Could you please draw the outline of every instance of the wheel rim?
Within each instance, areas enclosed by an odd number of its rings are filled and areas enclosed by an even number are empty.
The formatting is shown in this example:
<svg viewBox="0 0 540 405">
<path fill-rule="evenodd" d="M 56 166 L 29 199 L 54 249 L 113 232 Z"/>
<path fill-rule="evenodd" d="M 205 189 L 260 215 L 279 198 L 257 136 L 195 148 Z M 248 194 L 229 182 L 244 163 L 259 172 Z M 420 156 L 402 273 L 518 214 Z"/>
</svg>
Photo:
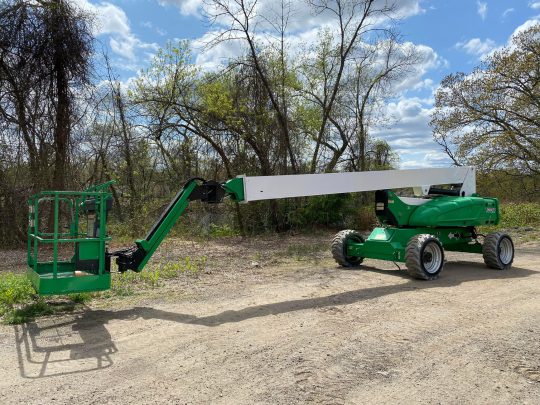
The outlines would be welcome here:
<svg viewBox="0 0 540 405">
<path fill-rule="evenodd" d="M 498 253 L 500 261 L 505 265 L 509 264 L 511 262 L 513 255 L 513 247 L 512 243 L 509 238 L 504 237 L 506 238 L 501 239 L 499 246 Z"/>
<path fill-rule="evenodd" d="M 422 256 L 422 263 L 425 271 L 431 274 L 436 273 L 439 269 L 441 265 L 442 261 L 442 254 L 441 250 L 438 245 L 434 242 L 429 242 L 425 247 Z"/>
</svg>

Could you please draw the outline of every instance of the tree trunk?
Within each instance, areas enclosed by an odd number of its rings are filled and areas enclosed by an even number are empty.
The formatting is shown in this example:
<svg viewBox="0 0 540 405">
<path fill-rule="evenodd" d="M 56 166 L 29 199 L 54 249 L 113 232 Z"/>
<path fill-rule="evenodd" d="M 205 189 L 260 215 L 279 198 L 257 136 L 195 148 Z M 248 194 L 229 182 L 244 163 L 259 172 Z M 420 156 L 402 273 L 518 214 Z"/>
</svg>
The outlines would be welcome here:
<svg viewBox="0 0 540 405">
<path fill-rule="evenodd" d="M 63 37 L 62 26 L 63 26 L 61 6 L 60 2 L 54 1 L 50 9 L 52 14 L 51 23 L 51 30 L 55 47 L 54 56 L 54 89 L 57 95 L 56 106 L 56 123 L 54 131 L 55 149 L 55 158 L 53 180 L 53 186 L 55 190 L 65 190 L 66 186 L 66 174 L 67 158 L 70 136 L 70 108 L 69 81 L 67 75 L 65 56 L 63 50 Z"/>
<path fill-rule="evenodd" d="M 126 171 L 128 186 L 130 191 L 129 214 L 132 219 L 135 211 L 134 207 L 134 203 L 137 192 L 135 185 L 133 162 L 131 154 L 131 139 L 125 115 L 125 109 L 122 97 L 119 83 L 115 83 L 113 90 L 113 96 L 119 113 L 120 119 L 122 137 L 124 149 L 124 156 L 126 163 Z"/>
</svg>

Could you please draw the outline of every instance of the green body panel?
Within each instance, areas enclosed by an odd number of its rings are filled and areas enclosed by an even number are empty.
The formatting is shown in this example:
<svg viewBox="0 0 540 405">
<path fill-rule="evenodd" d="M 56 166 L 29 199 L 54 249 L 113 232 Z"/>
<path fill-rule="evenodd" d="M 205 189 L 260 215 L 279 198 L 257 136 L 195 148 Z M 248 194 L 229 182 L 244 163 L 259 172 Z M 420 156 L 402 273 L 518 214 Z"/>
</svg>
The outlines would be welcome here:
<svg viewBox="0 0 540 405">
<path fill-rule="evenodd" d="M 242 177 L 237 177 L 230 180 L 223 184 L 223 187 L 228 195 L 236 202 L 240 202 L 244 201 L 244 181 Z"/>
<path fill-rule="evenodd" d="M 467 227 L 474 226 L 499 224 L 499 207 L 498 200 L 494 198 L 470 197 L 454 197 L 447 196 L 435 198 L 424 204 L 416 207 L 409 217 L 408 226 L 424 226 L 428 227 L 459 226 Z"/>
<path fill-rule="evenodd" d="M 156 247 L 152 247 L 148 244 L 146 240 L 136 240 L 136 245 L 141 247 L 145 250 L 146 254 L 144 258 L 138 266 L 136 271 L 138 272 L 142 271 L 153 254 L 157 248 L 157 245 Z M 143 246 L 147 246 L 146 248 Z"/>
<path fill-rule="evenodd" d="M 404 202 L 391 191 L 388 191 L 388 209 L 393 215 L 398 224 L 395 225 L 402 226 L 407 225 L 410 217 L 412 213 L 417 207 L 412 205 L 409 205 Z M 384 224 L 388 222 L 389 220 L 380 210 L 376 209 L 376 214 L 380 221 Z"/>
<path fill-rule="evenodd" d="M 420 205 L 410 205 L 401 200 L 394 192 L 388 190 L 388 213 L 377 208 L 376 213 L 383 224 L 401 227 L 468 227 L 499 224 L 499 204 L 496 198 L 446 196 L 435 197 Z"/>
<path fill-rule="evenodd" d="M 100 246 L 100 239 L 94 240 L 85 240 L 78 242 L 79 248 L 79 260 L 94 260 L 99 258 Z"/>
<path fill-rule="evenodd" d="M 368 258 L 401 262 L 405 262 L 405 251 L 408 243 L 411 238 L 419 234 L 430 234 L 438 238 L 441 243 L 446 250 L 481 253 L 481 245 L 473 241 L 469 229 L 456 227 L 452 228 L 430 227 L 412 228 L 380 227 L 373 230 L 367 240 L 363 243 L 348 242 L 347 249 L 347 255 Z"/>
</svg>

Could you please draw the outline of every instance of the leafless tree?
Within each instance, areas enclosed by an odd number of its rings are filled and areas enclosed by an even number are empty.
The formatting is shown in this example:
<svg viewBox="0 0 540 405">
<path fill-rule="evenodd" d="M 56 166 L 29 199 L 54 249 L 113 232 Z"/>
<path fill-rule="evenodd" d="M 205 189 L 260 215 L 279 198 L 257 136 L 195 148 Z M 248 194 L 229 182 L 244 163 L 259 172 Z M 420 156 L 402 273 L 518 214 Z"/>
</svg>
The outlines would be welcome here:
<svg viewBox="0 0 540 405">
<path fill-rule="evenodd" d="M 219 26 L 225 23 L 230 24 L 226 30 L 220 30 L 208 44 L 209 47 L 214 47 L 226 41 L 239 41 L 247 46 L 248 57 L 241 61 L 245 64 L 251 64 L 254 71 L 261 83 L 272 108 L 275 113 L 281 135 L 282 143 L 287 151 L 290 164 L 293 173 L 298 173 L 299 169 L 289 129 L 289 122 L 287 110 L 287 99 L 284 92 L 285 68 L 285 32 L 287 27 L 291 3 L 283 1 L 281 5 L 281 12 L 279 18 L 279 23 L 275 23 L 266 16 L 257 14 L 258 0 L 207 0 L 207 13 L 213 23 Z M 281 80 L 276 83 L 271 79 L 267 66 L 263 61 L 261 54 L 260 38 L 257 28 L 265 24 L 275 29 L 274 34 L 280 44 L 280 57 L 282 73 Z"/>
<path fill-rule="evenodd" d="M 71 128 L 74 120 L 75 106 L 74 88 L 88 83 L 91 68 L 92 38 L 89 18 L 69 2 L 64 0 L 15 0 L 3 2 L 0 9 L 0 118 L 14 127 L 24 139 L 27 149 L 30 167 L 36 178 L 42 178 L 40 172 L 48 166 L 49 146 L 52 150 L 54 155 L 53 163 L 52 186 L 58 189 L 65 189 Z"/>
</svg>

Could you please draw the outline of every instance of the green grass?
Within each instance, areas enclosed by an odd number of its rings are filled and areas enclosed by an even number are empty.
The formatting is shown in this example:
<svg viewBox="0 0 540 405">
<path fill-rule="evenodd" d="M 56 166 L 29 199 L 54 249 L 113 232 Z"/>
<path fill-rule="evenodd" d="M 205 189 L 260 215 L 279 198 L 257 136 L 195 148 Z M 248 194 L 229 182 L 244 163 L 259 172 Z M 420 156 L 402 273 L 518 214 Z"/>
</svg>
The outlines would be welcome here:
<svg viewBox="0 0 540 405">
<path fill-rule="evenodd" d="M 5 317 L 11 313 L 17 305 L 26 304 L 31 303 L 35 296 L 35 292 L 26 276 L 21 274 L 6 273 L 0 275 L 0 317 Z"/>
<path fill-rule="evenodd" d="M 499 224 L 495 226 L 487 226 L 479 227 L 479 232 L 485 234 L 491 233 L 501 230 L 507 231 L 511 234 L 512 238 L 521 243 L 540 241 L 540 203 L 502 203 L 500 207 L 501 216 Z"/>
<path fill-rule="evenodd" d="M 224 237 L 239 236 L 240 234 L 239 230 L 233 228 L 228 225 L 223 225 L 219 226 L 211 223 L 210 227 L 210 231 L 209 236 L 216 238 Z"/>
<path fill-rule="evenodd" d="M 26 303 L 18 308 L 12 308 L 11 310 L 4 314 L 4 323 L 9 324 L 21 324 L 32 320 L 36 318 L 36 317 L 50 315 L 54 314 L 54 309 L 46 301 L 39 299 L 34 302 Z"/>
<path fill-rule="evenodd" d="M 317 260 L 319 254 L 326 252 L 329 248 L 328 243 L 314 243 L 312 244 L 292 244 L 288 246 L 285 252 L 285 255 L 293 258 L 298 261 L 313 259 Z"/>
<path fill-rule="evenodd" d="M 40 297 L 36 294 L 30 282 L 24 274 L 4 273 L 0 275 L 0 317 L 5 324 L 18 324 L 31 321 L 38 317 L 60 313 L 69 312 L 82 307 L 84 304 L 92 299 L 93 295 L 88 293 L 71 294 L 66 296 Z"/>
<path fill-rule="evenodd" d="M 518 227 L 532 227 L 536 228 L 540 227 L 540 203 L 505 203 L 501 205 L 501 221 L 499 225 L 501 227 L 507 228 Z"/>
<path fill-rule="evenodd" d="M 202 256 L 194 259 L 187 256 L 177 261 L 167 261 L 148 266 L 141 272 L 112 273 L 111 289 L 100 294 L 101 297 L 109 298 L 110 297 L 121 297 L 130 296 L 144 290 L 156 288 L 161 285 L 164 280 L 177 278 L 181 275 L 187 275 L 194 276 L 205 270 L 207 261 L 207 256 Z"/>
<path fill-rule="evenodd" d="M 179 277 L 181 275 L 195 276 L 206 269 L 207 257 L 203 256 L 194 259 L 188 256 L 179 260 L 163 262 L 150 266 L 140 273 L 133 272 L 117 273 L 112 273 L 111 290 L 99 293 L 79 293 L 62 296 L 41 297 L 36 294 L 30 282 L 24 274 L 0 273 L 0 318 L 4 324 L 18 324 L 31 321 L 41 316 L 70 312 L 81 308 L 93 299 L 130 296 L 144 290 L 155 288 L 162 285 L 162 281 Z"/>
</svg>

